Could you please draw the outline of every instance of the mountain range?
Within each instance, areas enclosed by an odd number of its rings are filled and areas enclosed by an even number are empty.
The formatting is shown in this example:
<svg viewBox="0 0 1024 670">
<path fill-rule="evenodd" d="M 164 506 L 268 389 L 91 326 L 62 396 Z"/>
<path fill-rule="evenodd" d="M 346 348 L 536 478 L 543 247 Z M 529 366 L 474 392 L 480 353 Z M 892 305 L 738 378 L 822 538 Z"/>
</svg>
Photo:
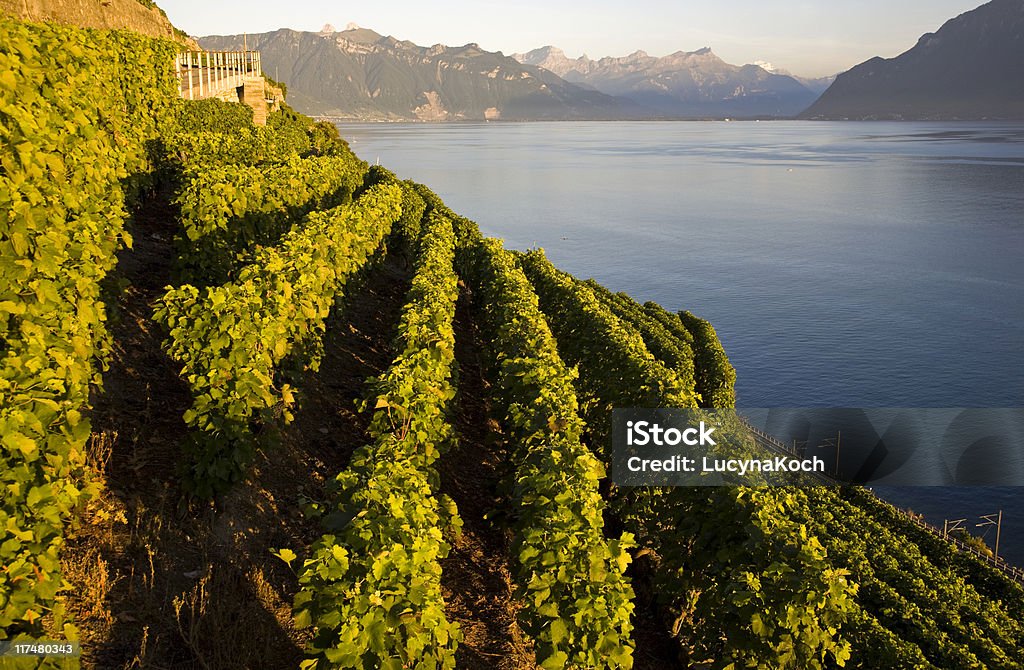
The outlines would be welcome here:
<svg viewBox="0 0 1024 670">
<path fill-rule="evenodd" d="M 607 57 L 596 60 L 583 56 L 574 60 L 566 57 L 563 51 L 553 46 L 547 46 L 522 54 L 512 54 L 513 58 L 525 64 L 542 67 L 573 83 L 587 86 L 604 93 L 633 101 L 668 117 L 740 117 L 791 116 L 805 110 L 819 95 L 792 76 L 771 72 L 756 63 L 740 66 L 728 64 L 706 47 L 692 52 L 679 51 L 663 57 L 653 57 L 641 50 L 624 57 Z"/>
<path fill-rule="evenodd" d="M 862 119 L 933 120 L 1024 119 L 1024 0 L 993 0 L 988 3 L 948 21 L 937 32 L 923 35 L 913 48 L 892 59 L 873 58 L 838 76 L 833 85 L 800 117 L 810 119 Z"/>
<path fill-rule="evenodd" d="M 811 103 L 818 94 L 791 76 L 771 73 L 756 65 L 735 66 L 724 62 L 708 49 L 677 53 L 657 59 L 640 51 L 622 58 L 568 60 L 560 50 L 550 47 L 511 57 L 481 49 L 477 44 L 425 47 L 354 26 L 339 32 L 328 26 L 318 33 L 283 30 L 253 35 L 211 36 L 198 39 L 204 49 L 227 50 L 247 47 L 260 50 L 266 74 L 288 83 L 289 103 L 304 113 L 353 120 L 535 120 L 766 117 L 795 115 Z"/>
<path fill-rule="evenodd" d="M 356 26 L 337 33 L 328 26 L 319 33 L 283 30 L 253 35 L 213 36 L 198 39 L 203 48 L 215 50 L 240 49 L 244 39 L 249 49 L 259 49 L 266 74 L 287 84 L 289 103 L 303 113 L 352 120 L 420 120 L 424 121 L 618 119 L 651 117 L 652 112 L 635 103 L 571 83 L 542 68 L 523 64 L 499 53 L 485 51 L 477 45 L 423 47 Z"/>
<path fill-rule="evenodd" d="M 570 58 L 553 45 L 510 56 L 484 50 L 476 44 L 425 47 L 353 26 L 341 32 L 327 26 L 320 32 L 277 31 L 254 35 L 212 36 L 198 39 L 202 48 L 230 50 L 247 46 L 261 51 L 266 73 L 288 83 L 289 102 L 302 113 L 348 120 L 562 120 L 797 117 L 807 119 L 1024 119 L 1024 0 L 994 0 L 946 22 L 937 32 L 923 35 L 914 47 L 893 59 L 873 58 L 833 78 L 802 79 L 761 62 L 739 66 L 726 63 L 708 48 L 656 57 L 639 50 L 625 57 Z"/>
</svg>

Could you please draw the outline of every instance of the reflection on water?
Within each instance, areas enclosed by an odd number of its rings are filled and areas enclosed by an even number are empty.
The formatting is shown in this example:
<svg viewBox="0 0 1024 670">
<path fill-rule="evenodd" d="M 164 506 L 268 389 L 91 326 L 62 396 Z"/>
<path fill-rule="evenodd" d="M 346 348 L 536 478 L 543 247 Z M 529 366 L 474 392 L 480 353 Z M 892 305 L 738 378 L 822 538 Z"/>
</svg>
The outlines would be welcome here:
<svg viewBox="0 0 1024 670">
<path fill-rule="evenodd" d="M 559 267 L 672 309 L 688 309 L 713 322 L 738 372 L 738 395 L 741 406 L 946 407 L 1024 406 L 1024 379 L 1020 363 L 1024 340 L 1024 124 L 749 122 L 683 122 L 675 123 L 572 123 L 342 126 L 359 156 L 429 185 L 453 207 L 517 249 L 543 245 Z M 1024 563 L 1024 520 L 1004 528 L 1004 547 Z M 945 509 L 955 516 L 962 497 L 942 495 L 926 505 L 927 491 L 921 490 L 914 509 Z M 1024 498 L 1011 490 L 986 496 L 985 505 L 1024 509 Z"/>
</svg>

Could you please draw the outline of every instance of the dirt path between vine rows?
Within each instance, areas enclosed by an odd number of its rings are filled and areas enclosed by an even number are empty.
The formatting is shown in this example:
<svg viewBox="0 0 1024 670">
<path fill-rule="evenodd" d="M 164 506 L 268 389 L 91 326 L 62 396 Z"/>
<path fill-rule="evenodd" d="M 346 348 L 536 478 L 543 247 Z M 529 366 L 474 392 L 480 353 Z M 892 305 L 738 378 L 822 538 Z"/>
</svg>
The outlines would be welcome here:
<svg viewBox="0 0 1024 670">
<path fill-rule="evenodd" d="M 438 461 L 442 492 L 454 500 L 464 525 L 461 536 L 453 542 L 451 553 L 442 563 L 442 584 L 448 617 L 460 624 L 465 639 L 456 653 L 457 667 L 472 670 L 512 670 L 536 668 L 532 646 L 516 622 L 517 603 L 514 598 L 509 553 L 511 536 L 501 526 L 484 516 L 500 507 L 498 484 L 504 474 L 508 458 L 497 424 L 489 416 L 489 390 L 482 373 L 479 335 L 473 322 L 467 293 L 463 290 L 458 304 L 455 322 L 457 373 L 458 387 L 454 410 L 454 427 L 458 436 L 458 444 Z"/>
<path fill-rule="evenodd" d="M 190 391 L 178 375 L 180 366 L 161 352 L 162 329 L 152 321 L 153 304 L 171 282 L 177 217 L 165 190 L 144 201 L 133 222 L 134 249 L 122 251 L 114 278 L 127 285 L 120 293 L 112 288 L 110 329 L 114 348 L 110 368 L 104 375 L 104 390 L 94 396 L 89 461 L 107 488 L 101 497 L 90 504 L 78 528 L 69 530 L 61 565 L 71 586 L 64 600 L 82 634 L 83 668 L 297 668 L 308 632 L 293 629 L 290 605 L 297 587 L 294 573 L 270 551 L 287 547 L 299 553 L 321 534 L 317 525 L 304 520 L 299 509 L 304 499 L 320 499 L 325 483 L 344 468 L 353 450 L 366 443 L 365 428 L 369 417 L 355 410 L 366 380 L 381 373 L 394 358 L 391 342 L 411 276 L 407 266 L 390 258 L 370 270 L 329 322 L 320 372 L 301 374 L 295 379 L 300 403 L 294 422 L 277 432 L 257 457 L 248 478 L 215 505 L 184 503 L 178 470 L 187 431 L 181 415 L 191 404 Z"/>
</svg>

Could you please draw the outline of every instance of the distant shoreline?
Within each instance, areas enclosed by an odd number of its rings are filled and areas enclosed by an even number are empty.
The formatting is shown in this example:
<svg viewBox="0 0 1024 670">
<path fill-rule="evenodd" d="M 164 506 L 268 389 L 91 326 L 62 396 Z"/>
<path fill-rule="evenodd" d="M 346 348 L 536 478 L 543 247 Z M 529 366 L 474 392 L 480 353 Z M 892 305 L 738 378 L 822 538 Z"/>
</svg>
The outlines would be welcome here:
<svg viewBox="0 0 1024 670">
<path fill-rule="evenodd" d="M 807 119 L 795 117 L 721 118 L 710 117 L 702 118 L 585 119 L 502 119 L 496 120 L 474 119 L 462 119 L 443 121 L 436 121 L 415 119 L 373 120 L 323 115 L 311 115 L 314 119 L 335 124 L 358 125 L 453 125 L 477 125 L 531 123 L 681 123 L 704 122 L 737 123 L 783 122 L 822 123 L 957 123 L 985 123 L 1018 124 L 1024 123 L 1024 119 L 993 119 L 989 118 L 969 119 L 916 118 L 910 119 L 884 118 L 854 118 L 832 119 L 819 118 Z"/>
</svg>

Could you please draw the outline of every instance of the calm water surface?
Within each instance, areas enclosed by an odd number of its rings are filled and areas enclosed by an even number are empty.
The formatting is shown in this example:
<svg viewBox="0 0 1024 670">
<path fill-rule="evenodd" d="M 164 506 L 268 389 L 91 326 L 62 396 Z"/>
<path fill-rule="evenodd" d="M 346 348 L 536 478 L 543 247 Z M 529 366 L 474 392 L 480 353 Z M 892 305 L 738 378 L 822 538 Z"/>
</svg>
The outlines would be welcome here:
<svg viewBox="0 0 1024 670">
<path fill-rule="evenodd" d="M 542 246 L 558 267 L 673 310 L 687 309 L 713 322 L 738 373 L 738 405 L 753 406 L 1024 407 L 1024 124 L 746 122 L 604 123 L 345 125 L 340 130 L 361 157 L 431 186 L 450 206 L 514 248 Z M 1024 562 L 1024 496 L 1016 489 L 910 490 L 886 493 L 895 501 L 923 512 L 933 521 L 1005 510 L 1002 548 L 1018 562 Z"/>
</svg>

